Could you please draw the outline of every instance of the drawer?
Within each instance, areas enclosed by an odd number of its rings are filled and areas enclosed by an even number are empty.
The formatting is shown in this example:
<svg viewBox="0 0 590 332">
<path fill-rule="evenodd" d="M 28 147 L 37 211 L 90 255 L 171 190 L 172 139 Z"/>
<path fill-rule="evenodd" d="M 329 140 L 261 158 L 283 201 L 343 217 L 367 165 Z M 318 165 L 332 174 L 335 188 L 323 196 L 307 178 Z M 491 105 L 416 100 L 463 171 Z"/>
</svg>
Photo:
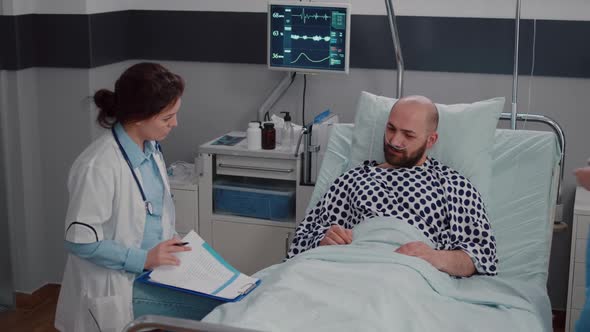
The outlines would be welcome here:
<svg viewBox="0 0 590 332">
<path fill-rule="evenodd" d="M 252 274 L 271 265 L 280 263 L 286 256 L 294 229 L 290 228 L 278 227 L 239 222 L 230 222 L 214 220 L 212 223 L 212 244 L 215 250 L 234 267 L 238 270 L 246 274 Z"/>
<path fill-rule="evenodd" d="M 575 262 L 579 262 L 584 263 L 586 260 L 586 252 L 587 240 L 585 239 L 577 239 L 576 242 L 575 247 L 576 245 L 575 252 Z"/>
<path fill-rule="evenodd" d="M 577 286 L 573 288 L 572 299 L 572 303 L 571 305 L 573 309 L 581 309 L 584 307 L 585 301 L 585 287 L 583 286 Z"/>
<path fill-rule="evenodd" d="M 588 233 L 590 229 L 590 216 L 586 216 L 578 215 L 576 216 L 577 222 L 576 238 L 580 239 L 584 239 L 588 238 Z"/>
<path fill-rule="evenodd" d="M 297 160 L 278 159 L 268 158 L 260 158 L 224 155 L 217 155 L 216 162 L 216 170 L 217 174 L 250 177 L 266 178 L 297 181 L 297 171 L 296 173 Z"/>
<path fill-rule="evenodd" d="M 581 286 L 585 287 L 586 277 L 586 268 L 585 263 L 576 263 L 575 262 L 574 267 L 573 286 Z"/>
<path fill-rule="evenodd" d="M 570 314 L 570 318 L 569 331 L 567 332 L 571 331 L 571 332 L 575 331 L 575 325 L 581 315 L 581 310 L 572 309 Z"/>
</svg>

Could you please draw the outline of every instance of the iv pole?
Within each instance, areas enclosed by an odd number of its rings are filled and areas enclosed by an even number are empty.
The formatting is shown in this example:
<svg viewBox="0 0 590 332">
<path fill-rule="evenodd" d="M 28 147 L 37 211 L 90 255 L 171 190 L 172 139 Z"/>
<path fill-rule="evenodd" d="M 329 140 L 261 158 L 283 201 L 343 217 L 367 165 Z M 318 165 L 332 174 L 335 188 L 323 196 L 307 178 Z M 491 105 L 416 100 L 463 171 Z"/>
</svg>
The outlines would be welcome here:
<svg viewBox="0 0 590 332">
<path fill-rule="evenodd" d="M 403 58 L 397 25 L 396 15 L 394 11 L 393 0 L 385 0 L 385 3 L 387 11 L 388 20 L 392 37 L 394 48 L 395 56 L 397 67 L 397 85 L 396 98 L 398 99 L 403 96 L 403 86 L 404 64 Z"/>
</svg>

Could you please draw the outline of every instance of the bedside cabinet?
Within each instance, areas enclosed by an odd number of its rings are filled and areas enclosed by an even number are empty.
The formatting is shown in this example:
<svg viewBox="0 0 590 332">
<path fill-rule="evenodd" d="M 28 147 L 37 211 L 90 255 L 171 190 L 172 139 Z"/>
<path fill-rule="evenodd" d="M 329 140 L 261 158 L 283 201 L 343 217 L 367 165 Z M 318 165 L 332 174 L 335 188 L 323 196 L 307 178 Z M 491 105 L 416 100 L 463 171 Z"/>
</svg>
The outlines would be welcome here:
<svg viewBox="0 0 590 332">
<path fill-rule="evenodd" d="M 578 319 L 585 302 L 586 278 L 586 249 L 590 224 L 590 193 L 579 186 L 576 191 L 572 232 L 569 279 L 566 324 L 566 331 L 574 331 L 575 323 Z"/>
<path fill-rule="evenodd" d="M 241 272 L 249 275 L 274 264 L 280 263 L 286 256 L 299 220 L 303 218 L 314 187 L 300 185 L 301 163 L 299 156 L 295 156 L 294 150 L 247 150 L 246 139 L 232 147 L 213 144 L 214 140 L 199 147 L 201 165 L 198 179 L 199 183 L 199 235 L 207 242 L 231 265 Z M 282 206 L 275 210 L 271 206 Z"/>
</svg>

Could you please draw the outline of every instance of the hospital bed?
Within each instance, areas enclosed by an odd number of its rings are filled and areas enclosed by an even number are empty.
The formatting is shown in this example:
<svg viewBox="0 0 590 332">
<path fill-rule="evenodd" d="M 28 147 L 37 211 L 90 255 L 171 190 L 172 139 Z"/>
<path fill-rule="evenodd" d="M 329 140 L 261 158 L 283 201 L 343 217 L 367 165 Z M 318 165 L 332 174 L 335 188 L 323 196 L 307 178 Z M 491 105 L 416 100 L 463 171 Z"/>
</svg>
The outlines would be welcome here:
<svg viewBox="0 0 590 332">
<path fill-rule="evenodd" d="M 395 243 L 387 243 L 391 234 L 411 234 L 409 229 L 390 229 L 386 219 L 359 225 L 354 237 L 360 241 L 344 254 L 336 252 L 338 248 L 320 248 L 300 255 L 301 259 L 296 259 L 264 269 L 255 275 L 263 280 L 261 286 L 241 301 L 222 305 L 215 301 L 180 298 L 175 294 L 163 294 L 153 289 L 138 289 L 136 300 L 143 304 L 143 313 L 161 313 L 167 317 L 150 315 L 139 318 L 128 326 L 129 332 L 144 328 L 160 328 L 173 331 L 199 331 L 240 332 L 242 328 L 269 331 L 313 330 L 412 331 L 448 330 L 463 331 L 551 331 L 551 308 L 546 288 L 554 220 L 560 201 L 560 181 L 563 177 L 565 137 L 558 124 L 543 116 L 518 113 L 516 107 L 520 5 L 517 1 L 515 62 L 512 113 L 502 113 L 501 119 L 511 121 L 511 128 L 515 130 L 517 121 L 542 122 L 556 133 L 533 131 L 496 129 L 491 161 L 492 185 L 487 210 L 496 236 L 500 271 L 497 277 L 476 276 L 465 279 L 447 278 L 419 260 L 390 259 L 391 250 L 382 251 L 381 243 L 389 247 Z M 310 205 L 317 201 L 336 177 L 349 168 L 354 125 L 340 123 L 333 128 Z M 392 1 L 386 0 L 396 58 L 398 79 L 397 96 L 401 97 L 403 84 L 403 62 Z M 377 273 L 390 273 L 385 277 L 373 278 Z"/>
<path fill-rule="evenodd" d="M 240 302 L 225 304 L 216 308 L 200 322 L 180 320 L 174 322 L 198 331 L 242 331 L 235 328 L 271 331 L 310 330 L 332 330 L 343 326 L 329 325 L 340 316 L 346 318 L 346 326 L 357 326 L 366 330 L 382 330 L 376 321 L 392 324 L 391 318 L 399 323 L 397 330 L 410 331 L 428 330 L 435 324 L 440 327 L 454 320 L 464 310 L 486 326 L 476 328 L 481 331 L 514 330 L 551 331 L 551 309 L 546 287 L 554 216 L 560 173 L 561 142 L 555 134 L 549 132 L 497 129 L 492 152 L 492 183 L 488 211 L 497 240 L 500 274 L 495 277 L 478 276 L 462 280 L 434 277 L 428 267 L 415 262 L 385 261 L 380 257 L 371 263 L 359 252 L 354 251 L 346 254 L 354 258 L 348 260 L 337 253 L 319 250 L 297 264 L 285 263 L 272 266 L 255 274 L 263 280 L 261 286 Z M 330 183 L 348 167 L 354 126 L 350 124 L 339 124 L 334 126 L 310 206 L 326 191 Z M 219 304 L 211 302 L 199 303 L 198 297 L 192 301 L 169 296 L 163 300 L 160 293 L 152 289 L 140 294 L 141 301 L 157 306 L 168 316 L 199 319 Z M 374 285 L 378 280 L 359 272 L 372 270 L 384 273 L 407 273 L 406 278 L 421 279 L 426 283 L 409 283 L 405 288 L 414 287 L 410 293 L 399 293 L 396 284 L 383 283 L 382 288 L 375 289 Z M 377 229 L 366 229 L 357 235 L 367 239 L 367 243 L 380 240 L 370 236 L 387 230 L 375 222 Z M 383 298 L 380 294 L 388 294 L 409 300 L 407 296 L 413 294 L 417 302 L 396 303 Z M 387 310 L 401 310 L 402 316 L 380 317 Z M 448 309 L 448 322 L 438 316 L 431 318 L 431 312 L 444 312 Z M 475 322 L 468 320 L 464 326 L 465 331 L 473 329 Z M 399 265 L 409 265 L 412 271 L 400 272 Z M 305 325 L 299 317 L 304 317 L 318 325 Z M 404 311 L 405 304 L 413 308 L 412 315 Z M 378 270 L 380 265 L 392 266 L 391 270 Z M 334 279 L 328 283 L 319 276 L 329 276 Z M 337 277 L 343 273 L 351 274 L 355 278 Z M 153 324 L 159 321 L 157 317 L 148 317 Z M 350 312 L 347 306 L 353 306 L 358 313 Z M 350 293 L 343 296 L 338 295 L 338 290 Z M 325 301 L 330 295 L 334 299 Z"/>
</svg>

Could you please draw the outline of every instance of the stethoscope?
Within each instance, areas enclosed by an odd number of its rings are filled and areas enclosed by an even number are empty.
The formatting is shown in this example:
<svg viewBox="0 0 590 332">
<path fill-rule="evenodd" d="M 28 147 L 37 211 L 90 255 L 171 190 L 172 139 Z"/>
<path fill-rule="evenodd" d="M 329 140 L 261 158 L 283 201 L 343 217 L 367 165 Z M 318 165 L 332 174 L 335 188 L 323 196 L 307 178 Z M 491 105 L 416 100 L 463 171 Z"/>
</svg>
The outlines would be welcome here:
<svg viewBox="0 0 590 332">
<path fill-rule="evenodd" d="M 121 144 L 117 135 L 113 127 L 111 130 L 117 144 L 124 157 L 125 160 L 130 170 L 137 185 L 143 200 L 146 210 L 149 215 L 154 215 L 153 206 L 151 202 L 147 200 L 147 199 L 141 184 L 132 166 L 129 158 L 126 152 Z M 156 140 L 155 145 L 158 152 L 163 153 L 160 145 Z"/>
</svg>

